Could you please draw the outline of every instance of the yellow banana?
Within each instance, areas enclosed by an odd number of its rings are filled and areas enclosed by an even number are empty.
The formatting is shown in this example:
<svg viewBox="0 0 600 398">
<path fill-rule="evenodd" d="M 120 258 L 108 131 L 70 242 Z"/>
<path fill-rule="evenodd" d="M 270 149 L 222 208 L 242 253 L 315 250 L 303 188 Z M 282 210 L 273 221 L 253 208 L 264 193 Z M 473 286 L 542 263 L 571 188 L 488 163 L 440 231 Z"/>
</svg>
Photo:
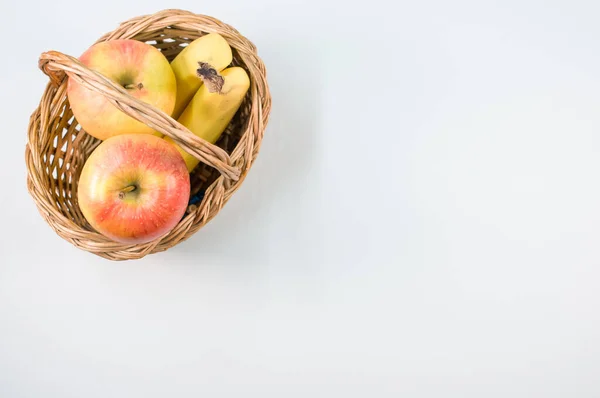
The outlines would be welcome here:
<svg viewBox="0 0 600 398">
<path fill-rule="evenodd" d="M 240 106 L 250 86 L 250 80 L 245 70 L 239 67 L 230 67 L 221 72 L 223 83 L 220 92 L 210 92 L 208 83 L 201 86 L 178 120 L 183 125 L 197 136 L 213 143 L 217 141 L 230 122 Z M 173 142 L 172 138 L 164 137 L 167 141 L 175 145 L 183 157 L 190 172 L 194 169 L 199 162 L 196 158 L 186 152 Z"/>
<path fill-rule="evenodd" d="M 225 39 L 220 34 L 212 33 L 201 37 L 195 40 L 182 50 L 180 54 L 170 63 L 176 78 L 177 88 L 177 93 L 175 107 L 172 115 L 176 120 L 184 110 L 189 102 L 202 84 L 203 80 L 206 76 L 201 76 L 198 74 L 217 72 L 221 71 L 231 63 L 232 59 L 232 51 Z"/>
</svg>

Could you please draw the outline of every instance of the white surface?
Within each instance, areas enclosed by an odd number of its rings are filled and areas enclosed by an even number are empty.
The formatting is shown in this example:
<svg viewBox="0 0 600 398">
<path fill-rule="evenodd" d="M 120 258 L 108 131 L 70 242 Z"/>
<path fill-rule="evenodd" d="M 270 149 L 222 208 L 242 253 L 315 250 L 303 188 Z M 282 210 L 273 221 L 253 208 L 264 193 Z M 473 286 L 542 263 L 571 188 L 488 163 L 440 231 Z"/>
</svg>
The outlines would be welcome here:
<svg viewBox="0 0 600 398">
<path fill-rule="evenodd" d="M 597 178 L 600 167 L 600 103 L 599 2 L 589 1 L 445 1 L 356 3 L 324 1 L 280 3 L 274 0 L 202 2 L 192 1 L 146 2 L 102 1 L 89 10 L 86 2 L 57 0 L 47 2 L 1 1 L 3 57 L 0 67 L 0 115 L 5 127 L 0 172 L 4 185 L 0 201 L 0 397 L 58 397 L 596 397 L 600 396 L 600 288 L 600 191 Z M 24 146 L 29 115 L 38 102 L 47 78 L 37 69 L 38 54 L 50 48 L 77 55 L 123 19 L 169 7 L 188 9 L 217 17 L 235 26 L 256 44 L 267 66 L 274 102 L 272 117 L 259 159 L 242 188 L 214 221 L 188 241 L 167 252 L 136 262 L 112 263 L 78 250 L 55 235 L 39 216 L 25 188 Z"/>
</svg>

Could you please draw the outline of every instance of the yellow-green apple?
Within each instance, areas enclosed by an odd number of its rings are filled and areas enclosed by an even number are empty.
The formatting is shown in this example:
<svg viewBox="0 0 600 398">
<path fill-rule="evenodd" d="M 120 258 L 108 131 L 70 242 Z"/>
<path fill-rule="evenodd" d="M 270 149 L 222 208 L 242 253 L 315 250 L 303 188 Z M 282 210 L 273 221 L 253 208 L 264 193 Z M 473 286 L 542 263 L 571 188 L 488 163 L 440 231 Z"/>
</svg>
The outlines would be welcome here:
<svg viewBox="0 0 600 398">
<path fill-rule="evenodd" d="M 175 147 L 164 140 L 153 135 L 141 134 L 126 134 L 108 138 L 95 149 L 86 162 L 82 170 L 78 186 L 78 200 L 81 211 L 92 227 L 102 234 L 120 243 L 147 243 L 169 232 L 181 219 L 185 212 L 190 194 L 190 179 L 184 160 Z"/>
<path fill-rule="evenodd" d="M 89 48 L 80 58 L 81 62 L 89 68 L 98 72 L 126 89 L 130 95 L 159 109 L 168 114 L 172 113 L 176 99 L 176 79 L 168 61 L 160 51 L 148 44 L 134 40 L 114 40 L 98 43 Z M 71 77 L 69 81 L 67 94 L 74 116 L 85 131 L 91 135 L 102 140 L 115 135 L 125 134 L 146 133 L 161 136 L 158 132 L 120 111 L 99 93 L 91 91 Z"/>
</svg>

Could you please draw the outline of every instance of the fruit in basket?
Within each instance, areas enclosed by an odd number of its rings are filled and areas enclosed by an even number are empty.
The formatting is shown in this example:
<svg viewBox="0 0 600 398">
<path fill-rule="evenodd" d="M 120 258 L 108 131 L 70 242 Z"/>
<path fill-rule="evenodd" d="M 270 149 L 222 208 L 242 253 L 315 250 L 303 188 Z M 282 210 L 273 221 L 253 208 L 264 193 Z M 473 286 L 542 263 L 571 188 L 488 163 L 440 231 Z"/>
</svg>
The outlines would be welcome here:
<svg viewBox="0 0 600 398">
<path fill-rule="evenodd" d="M 202 85 L 178 120 L 183 125 L 196 135 L 211 143 L 215 143 L 231 121 L 241 104 L 249 88 L 250 80 L 244 69 L 240 67 L 231 67 L 222 71 L 221 75 L 225 81 L 220 92 L 210 92 L 208 85 Z M 171 138 L 165 136 L 165 140 L 173 144 L 181 154 L 189 171 L 193 170 L 199 162 L 196 158 L 186 152 L 173 142 Z"/>
<path fill-rule="evenodd" d="M 212 33 L 201 37 L 195 40 L 182 50 L 172 62 L 171 66 L 174 72 L 177 83 L 177 97 L 175 106 L 172 115 L 177 120 L 201 85 L 204 79 L 214 78 L 215 72 L 219 72 L 227 67 L 232 61 L 232 51 L 226 40 L 220 34 Z"/>
<path fill-rule="evenodd" d="M 89 48 L 80 58 L 81 62 L 89 68 L 98 72 L 127 90 L 130 95 L 159 109 L 170 115 L 174 108 L 176 97 L 176 82 L 174 74 L 167 59 L 160 51 L 148 44 L 134 40 L 115 40 L 98 43 Z M 143 133 L 161 135 L 151 128 L 120 111 L 105 98 L 102 94 L 93 92 L 74 79 L 70 77 L 67 92 L 71 108 L 78 122 L 87 133 L 99 139 L 104 140 L 114 135 Z"/>
<path fill-rule="evenodd" d="M 151 135 L 126 134 L 109 138 L 98 146 L 90 156 L 82 169 L 78 187 L 78 199 L 80 208 L 87 221 L 99 232 L 117 242 L 135 244 L 149 242 L 167 233 L 175 227 L 185 213 L 190 194 L 190 179 L 184 161 L 176 149 L 162 139 Z"/>
</svg>

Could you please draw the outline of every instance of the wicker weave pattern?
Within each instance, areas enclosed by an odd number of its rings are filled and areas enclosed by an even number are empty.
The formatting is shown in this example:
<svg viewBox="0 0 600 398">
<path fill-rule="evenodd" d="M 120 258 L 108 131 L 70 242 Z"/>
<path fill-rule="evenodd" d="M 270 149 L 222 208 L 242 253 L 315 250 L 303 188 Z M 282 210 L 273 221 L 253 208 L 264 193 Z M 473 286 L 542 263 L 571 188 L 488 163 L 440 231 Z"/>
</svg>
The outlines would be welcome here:
<svg viewBox="0 0 600 398">
<path fill-rule="evenodd" d="M 180 10 L 165 10 L 152 15 L 137 17 L 123 23 L 115 30 L 97 40 L 134 39 L 153 44 L 171 61 L 186 44 L 207 33 L 219 33 L 229 42 L 234 54 L 233 64 L 245 68 L 251 79 L 250 90 L 239 111 L 217 144 L 213 145 L 195 136 L 168 115 L 130 96 L 124 89 L 98 73 L 87 68 L 75 58 L 53 51 L 41 54 L 39 66 L 50 79 L 39 106 L 31 115 L 25 156 L 28 171 L 27 186 L 41 214 L 58 235 L 80 248 L 111 260 L 137 259 L 152 253 L 163 251 L 188 238 L 214 217 L 242 183 L 258 153 L 270 112 L 271 102 L 264 64 L 257 55 L 255 46 L 233 28 L 213 18 Z M 77 184 L 82 166 L 99 141 L 84 132 L 73 117 L 66 95 L 67 76 L 102 94 L 114 105 L 129 115 L 170 137 L 202 162 L 191 175 L 193 194 L 204 191 L 204 198 L 199 205 L 190 206 L 186 215 L 170 233 L 159 239 L 143 245 L 131 245 L 116 243 L 94 231 L 83 217 L 77 202 Z"/>
</svg>

